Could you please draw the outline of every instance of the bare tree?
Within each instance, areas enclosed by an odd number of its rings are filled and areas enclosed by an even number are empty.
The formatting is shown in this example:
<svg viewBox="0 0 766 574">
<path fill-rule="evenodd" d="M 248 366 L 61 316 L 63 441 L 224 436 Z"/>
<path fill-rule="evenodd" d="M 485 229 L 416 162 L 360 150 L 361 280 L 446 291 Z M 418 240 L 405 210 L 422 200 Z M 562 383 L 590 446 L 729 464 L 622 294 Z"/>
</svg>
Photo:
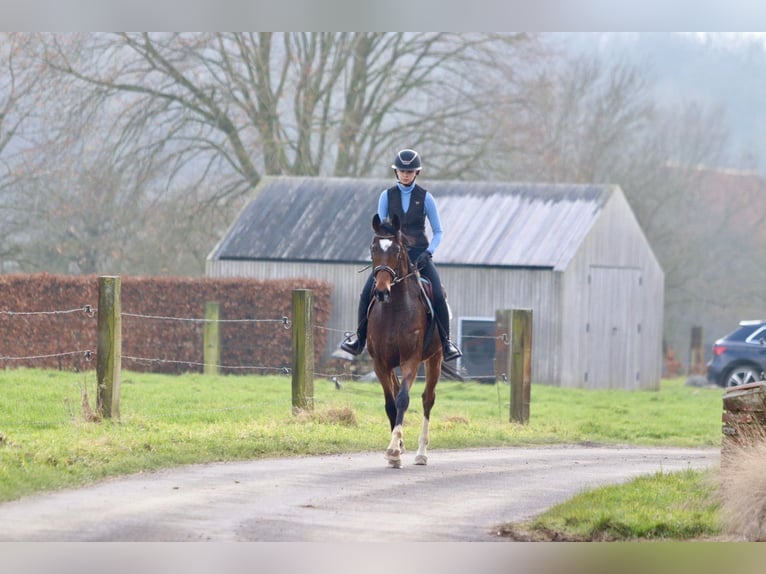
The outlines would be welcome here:
<svg viewBox="0 0 766 574">
<path fill-rule="evenodd" d="M 24 249 L 18 259 L 19 266 L 26 271 L 49 271 L 65 273 L 125 273 L 134 238 L 144 232 L 144 222 L 157 201 L 151 199 L 153 171 L 147 171 L 147 166 L 115 161 L 109 150 L 96 147 L 99 142 L 86 138 L 61 149 L 56 142 L 39 142 L 35 149 L 35 162 L 25 164 L 31 170 L 14 185 L 20 193 L 19 204 L 29 216 L 29 224 L 23 239 Z"/>
<path fill-rule="evenodd" d="M 498 117 L 503 126 L 503 131 L 495 146 L 489 169 L 505 178 L 552 182 L 572 182 L 603 183 L 624 171 L 632 160 L 629 150 L 637 145 L 654 115 L 654 103 L 649 93 L 650 81 L 636 66 L 622 61 L 607 63 L 596 57 L 557 58 L 551 66 L 536 70 L 535 75 L 527 78 L 519 91 L 508 96 Z"/>
<path fill-rule="evenodd" d="M 42 99 L 40 85 L 42 75 L 40 62 L 33 57 L 32 42 L 28 35 L 17 33 L 1 33 L 0 38 L 0 271 L 16 268 L 16 260 L 20 253 L 20 248 L 14 239 L 19 233 L 23 233 L 28 221 L 27 215 L 19 202 L 19 191 L 13 186 L 19 179 L 18 158 L 29 145 L 27 122 L 36 111 Z"/>
<path fill-rule="evenodd" d="M 179 190 L 167 190 L 164 186 L 169 168 L 163 158 L 139 153 L 146 140 L 115 137 L 111 111 L 94 106 L 64 78 L 47 74 L 41 69 L 40 80 L 35 89 L 37 107 L 25 119 L 23 139 L 17 133 L 12 143 L 14 151 L 8 162 L 10 177 L 6 195 L 13 198 L 15 228 L 8 234 L 6 243 L 13 251 L 8 269 L 73 273 L 141 273 L 154 257 L 151 251 L 136 254 L 135 247 L 141 237 L 151 235 L 152 228 L 146 225 L 154 211 L 161 209 L 164 202 L 173 200 Z M 28 58 L 33 59 L 38 42 L 30 42 Z M 195 270 L 198 274 L 202 265 L 198 262 Z M 179 214 L 168 214 L 168 221 Z"/>
<path fill-rule="evenodd" d="M 15 107 L 36 111 L 6 172 L 15 174 L 0 216 L 13 220 L 14 226 L 4 226 L 6 254 L 14 269 L 69 272 L 202 273 L 204 257 L 239 208 L 245 195 L 265 174 L 368 176 L 386 173 L 392 154 L 403 146 L 419 147 L 426 157 L 430 177 L 478 174 L 477 161 L 487 147 L 483 119 L 493 114 L 501 87 L 513 83 L 499 76 L 497 62 L 538 58 L 535 38 L 524 35 L 363 33 L 120 34 L 27 34 L 14 39 L 25 42 L 26 63 L 35 61 L 36 95 L 12 101 Z"/>
<path fill-rule="evenodd" d="M 438 146 L 441 165 L 450 165 L 456 156 L 465 161 L 466 141 L 482 142 L 482 133 L 465 131 L 473 116 L 485 115 L 495 100 L 495 92 L 482 91 L 481 77 L 495 72 L 498 58 L 535 42 L 525 35 L 422 33 L 306 33 L 122 34 L 47 37 L 47 61 L 55 70 L 88 86 L 90 97 L 115 108 L 122 138 L 145 139 L 147 154 L 170 156 L 173 176 L 193 174 L 201 182 L 215 173 L 217 198 L 240 194 L 256 185 L 263 174 L 361 176 L 374 174 L 396 149 L 407 146 Z"/>
<path fill-rule="evenodd" d="M 505 178 L 577 183 L 613 183 L 622 187 L 642 227 L 665 269 L 667 285 L 670 290 L 687 283 L 690 277 L 698 275 L 704 254 L 690 248 L 712 232 L 701 196 L 699 165 L 716 166 L 724 162 L 728 135 L 721 112 L 717 108 L 705 109 L 693 102 L 671 109 L 663 109 L 652 99 L 650 78 L 633 65 L 620 61 L 608 63 L 597 57 L 581 57 L 561 63 L 552 70 L 544 70 L 528 84 L 526 98 L 515 100 L 503 117 L 507 119 L 506 137 L 494 147 L 498 152 L 493 169 Z M 717 217 L 716 230 L 726 225 L 725 218 Z"/>
</svg>

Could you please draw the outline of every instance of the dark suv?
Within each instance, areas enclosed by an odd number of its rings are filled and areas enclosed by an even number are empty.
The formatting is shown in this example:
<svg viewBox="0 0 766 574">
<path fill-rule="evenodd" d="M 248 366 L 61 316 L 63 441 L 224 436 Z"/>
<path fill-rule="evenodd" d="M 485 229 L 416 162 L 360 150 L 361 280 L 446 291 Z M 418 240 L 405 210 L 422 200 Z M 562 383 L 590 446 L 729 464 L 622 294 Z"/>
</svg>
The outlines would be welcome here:
<svg viewBox="0 0 766 574">
<path fill-rule="evenodd" d="M 715 341 L 712 347 L 713 358 L 707 365 L 707 380 L 723 387 L 730 387 L 762 380 L 762 374 L 766 369 L 766 321 L 741 321 L 738 329 Z"/>
</svg>

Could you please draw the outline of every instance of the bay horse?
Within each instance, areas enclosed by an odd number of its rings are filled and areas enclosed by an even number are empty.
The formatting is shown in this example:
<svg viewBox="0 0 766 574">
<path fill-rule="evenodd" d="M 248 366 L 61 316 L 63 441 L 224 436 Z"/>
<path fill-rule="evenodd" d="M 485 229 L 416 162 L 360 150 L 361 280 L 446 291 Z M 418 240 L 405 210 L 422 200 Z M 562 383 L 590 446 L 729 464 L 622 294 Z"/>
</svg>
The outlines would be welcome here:
<svg viewBox="0 0 766 574">
<path fill-rule="evenodd" d="M 367 341 L 368 351 L 373 360 L 374 370 L 382 386 L 385 400 L 385 410 L 391 425 L 391 440 L 384 456 L 392 467 L 401 469 L 401 455 L 404 450 L 402 424 L 410 399 L 410 390 L 417 376 L 420 365 L 425 362 L 425 389 L 422 395 L 423 419 L 415 461 L 418 466 L 427 464 L 427 449 L 429 442 L 429 418 L 435 399 L 435 389 L 439 379 L 443 355 L 439 334 L 433 327 L 419 273 L 408 256 L 407 247 L 409 240 L 402 232 L 401 223 L 397 215 L 382 221 L 377 213 L 373 217 L 372 226 L 374 233 L 370 247 L 374 279 L 372 300 L 368 312 L 368 330 Z M 401 369 L 401 382 L 397 376 L 396 366 Z"/>
</svg>

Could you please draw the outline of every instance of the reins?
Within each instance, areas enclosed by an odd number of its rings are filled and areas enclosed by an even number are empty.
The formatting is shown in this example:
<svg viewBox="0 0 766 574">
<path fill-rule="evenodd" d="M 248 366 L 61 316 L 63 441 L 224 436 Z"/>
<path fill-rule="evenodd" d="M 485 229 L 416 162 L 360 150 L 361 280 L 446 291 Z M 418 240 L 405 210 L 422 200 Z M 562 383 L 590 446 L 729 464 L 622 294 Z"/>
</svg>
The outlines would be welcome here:
<svg viewBox="0 0 766 574">
<path fill-rule="evenodd" d="M 413 271 L 401 277 L 395 277 L 393 283 L 394 284 L 396 284 L 403 281 L 408 278 L 412 276 L 418 276 L 419 274 L 418 270 L 413 266 Z"/>
<path fill-rule="evenodd" d="M 418 276 L 418 271 L 410 262 L 411 271 L 405 275 L 401 276 L 398 275 L 397 271 L 390 267 L 385 265 L 379 265 L 373 269 L 373 276 L 377 275 L 378 271 L 384 271 L 390 274 L 392 278 L 392 285 L 395 285 L 399 283 L 412 276 Z"/>
</svg>

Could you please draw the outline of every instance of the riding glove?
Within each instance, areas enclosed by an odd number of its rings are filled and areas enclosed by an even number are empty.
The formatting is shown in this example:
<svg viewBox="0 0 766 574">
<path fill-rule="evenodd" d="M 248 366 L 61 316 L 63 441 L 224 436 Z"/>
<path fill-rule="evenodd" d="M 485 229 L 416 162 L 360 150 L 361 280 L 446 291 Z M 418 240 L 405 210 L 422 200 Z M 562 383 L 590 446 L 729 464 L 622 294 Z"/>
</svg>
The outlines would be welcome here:
<svg viewBox="0 0 766 574">
<path fill-rule="evenodd" d="M 415 264 L 418 269 L 423 269 L 428 263 L 432 259 L 432 255 L 427 249 L 420 254 L 416 260 Z"/>
</svg>

